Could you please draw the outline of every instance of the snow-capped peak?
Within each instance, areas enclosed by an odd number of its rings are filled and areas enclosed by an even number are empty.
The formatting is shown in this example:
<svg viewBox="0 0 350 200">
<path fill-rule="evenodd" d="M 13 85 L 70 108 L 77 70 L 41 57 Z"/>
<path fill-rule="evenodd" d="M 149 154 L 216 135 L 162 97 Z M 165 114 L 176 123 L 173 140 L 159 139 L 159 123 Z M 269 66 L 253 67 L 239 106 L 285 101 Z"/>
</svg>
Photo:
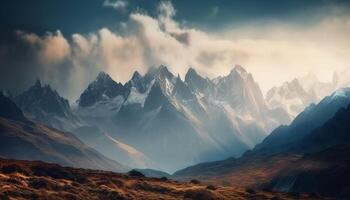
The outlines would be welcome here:
<svg viewBox="0 0 350 200">
<path fill-rule="evenodd" d="M 334 100 L 338 98 L 344 98 L 342 97 L 349 98 L 350 96 L 350 88 L 348 87 L 344 88 L 341 88 L 332 93 L 329 97 L 331 100 Z"/>
<path fill-rule="evenodd" d="M 166 78 L 171 79 L 174 75 L 170 72 L 166 66 L 162 65 L 158 68 L 158 72 L 157 74 L 158 78 L 162 78 L 162 79 Z"/>
<path fill-rule="evenodd" d="M 230 75 L 238 74 L 239 75 L 243 78 L 247 77 L 248 75 L 247 71 L 241 66 L 239 65 L 235 65 L 235 67 L 231 70 Z"/>
<path fill-rule="evenodd" d="M 202 92 L 207 88 L 208 88 L 211 83 L 211 81 L 200 76 L 193 68 L 189 68 L 185 76 L 185 82 L 189 87 L 192 91 L 198 91 Z"/>
<path fill-rule="evenodd" d="M 113 98 L 119 95 L 125 97 L 128 93 L 127 89 L 120 83 L 115 82 L 109 75 L 104 72 L 100 72 L 97 77 L 96 80 L 91 83 L 88 87 L 81 95 L 78 101 L 79 101 L 79 106 L 86 107 L 86 106 L 90 106 L 101 100 L 103 100 Z"/>
<path fill-rule="evenodd" d="M 240 73 L 247 73 L 247 71 L 240 65 L 235 65 L 234 69 L 232 69 Z"/>
</svg>

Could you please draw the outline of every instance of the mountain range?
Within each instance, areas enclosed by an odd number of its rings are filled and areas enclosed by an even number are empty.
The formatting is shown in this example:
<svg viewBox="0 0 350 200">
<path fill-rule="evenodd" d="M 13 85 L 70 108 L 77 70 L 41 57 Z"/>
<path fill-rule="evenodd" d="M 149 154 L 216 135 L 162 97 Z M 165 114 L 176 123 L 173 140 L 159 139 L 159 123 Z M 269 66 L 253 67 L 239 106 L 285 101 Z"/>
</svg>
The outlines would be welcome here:
<svg viewBox="0 0 350 200">
<path fill-rule="evenodd" d="M 72 112 L 68 100 L 60 96 L 57 91 L 52 89 L 49 85 L 43 85 L 38 79 L 34 85 L 27 90 L 11 99 L 17 104 L 27 117 L 35 121 L 41 122 L 57 129 L 62 130 L 71 130 L 77 127 L 81 126 L 79 121 L 77 117 Z"/>
<path fill-rule="evenodd" d="M 350 197 L 348 191 L 350 140 L 348 132 L 350 115 L 350 88 L 337 89 L 328 96 L 322 97 L 326 91 L 331 91 L 341 83 L 335 74 L 332 83 L 323 83 L 311 75 L 286 82 L 280 87 L 273 87 L 264 98 L 260 89 L 250 73 L 240 66 L 235 66 L 228 75 L 211 79 L 203 77 L 190 67 L 184 79 L 175 75 L 164 66 L 150 68 L 143 76 L 137 70 L 126 84 L 115 82 L 108 74 L 101 72 L 86 88 L 75 103 L 71 104 L 48 85 L 44 85 L 39 81 L 22 94 L 14 96 L 7 92 L 0 94 L 0 157 L 30 160 L 41 160 L 68 166 L 124 172 L 132 167 L 149 176 L 174 178 L 182 181 L 198 179 L 206 183 L 251 188 L 267 191 L 276 190 L 284 192 L 311 193 L 344 199 Z M 182 168 L 171 175 L 158 170 L 172 172 Z"/>
<path fill-rule="evenodd" d="M 292 120 L 301 112 L 312 103 L 317 103 L 321 100 L 326 96 L 333 92 L 337 89 L 349 86 L 349 83 L 344 80 L 345 75 L 340 76 L 338 73 L 334 73 L 331 82 L 323 82 L 318 79 L 315 74 L 310 72 L 306 75 L 298 78 L 294 78 L 293 80 L 284 82 L 281 86 L 276 86 L 271 88 L 266 94 L 265 100 L 267 104 L 271 109 L 276 108 L 281 108 L 286 111 L 289 115 Z"/>
<path fill-rule="evenodd" d="M 232 156 L 237 157 L 263 140 L 268 133 L 280 124 L 288 123 L 291 119 L 287 112 L 280 108 L 270 109 L 266 104 L 262 92 L 250 73 L 240 66 L 234 67 L 228 75 L 212 79 L 202 77 L 192 67 L 188 70 L 184 80 L 170 72 L 167 67 L 161 66 L 157 68 L 152 67 L 143 75 L 136 71 L 130 80 L 124 84 L 116 82 L 107 74 L 103 72 L 99 73 L 97 77 L 82 93 L 79 98 L 72 106 L 48 85 L 43 86 L 38 82 L 22 94 L 15 96 L 14 100 L 29 118 L 46 124 L 60 130 L 73 132 L 79 139 L 108 157 L 136 168 L 153 168 L 171 172 L 177 169 L 196 163 L 226 158 Z"/>
<path fill-rule="evenodd" d="M 210 183 L 234 185 L 234 186 L 262 188 L 287 192 L 294 192 L 299 193 L 312 192 L 325 196 L 336 197 L 340 199 L 347 199 L 350 197 L 348 180 L 350 172 L 350 153 L 350 137 L 349 133 L 350 107 L 350 88 L 343 88 L 337 90 L 330 95 L 324 98 L 317 104 L 313 104 L 308 107 L 296 117 L 290 125 L 286 126 L 281 126 L 277 128 L 259 144 L 239 158 L 232 158 L 220 161 L 199 164 L 176 172 L 173 176 L 183 180 L 197 178 Z"/>
</svg>

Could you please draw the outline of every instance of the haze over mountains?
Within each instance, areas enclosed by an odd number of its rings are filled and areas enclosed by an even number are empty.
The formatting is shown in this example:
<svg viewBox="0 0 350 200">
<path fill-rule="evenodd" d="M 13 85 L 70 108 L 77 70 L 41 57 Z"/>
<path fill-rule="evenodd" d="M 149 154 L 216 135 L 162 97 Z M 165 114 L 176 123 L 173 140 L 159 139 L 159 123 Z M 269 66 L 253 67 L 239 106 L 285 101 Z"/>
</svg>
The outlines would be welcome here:
<svg viewBox="0 0 350 200">
<path fill-rule="evenodd" d="M 341 72 L 334 72 L 332 80 L 329 82 L 323 82 L 318 79 L 314 73 L 310 72 L 304 76 L 288 81 L 284 82 L 281 86 L 276 86 L 270 89 L 267 93 L 265 98 L 267 105 L 271 108 L 282 108 L 289 113 L 290 117 L 293 118 L 297 116 L 301 112 L 311 103 L 317 103 L 324 98 L 339 88 L 348 87 L 350 83 L 347 78 L 350 72 L 349 69 Z"/>
<path fill-rule="evenodd" d="M 19 1 L 3 0 L 0 10 L 0 199 L 82 199 L 93 200 L 186 199 L 190 200 L 259 199 L 276 200 L 305 199 L 350 200 L 350 37 L 350 0 L 268 0 L 211 0 L 187 1 L 165 0 L 53 0 Z"/>
<path fill-rule="evenodd" d="M 143 77 L 136 71 L 131 80 L 123 85 L 112 80 L 108 74 L 101 72 L 81 95 L 76 104 L 72 108 L 48 86 L 42 86 L 38 82 L 22 95 L 14 98 L 19 106 L 35 119 L 59 129 L 75 132 L 78 137 L 88 144 L 109 157 L 137 168 L 151 167 L 168 171 L 172 171 L 195 163 L 225 158 L 232 155 L 239 156 L 246 150 L 251 148 L 257 143 L 261 141 L 272 128 L 289 120 L 284 114 L 269 110 L 265 105 L 261 91 L 251 75 L 238 65 L 227 76 L 218 78 L 214 81 L 202 77 L 193 69 L 189 70 L 184 81 L 174 75 L 163 65 L 158 68 L 151 68 Z M 26 110 L 27 104 L 32 101 L 37 102 L 32 105 L 39 109 Z M 46 92 L 50 95 L 44 101 L 41 94 Z M 47 105 L 53 106 L 51 110 L 45 107 Z M 51 102 L 46 104 L 41 102 Z"/>
<path fill-rule="evenodd" d="M 264 139 L 273 129 L 282 124 L 287 124 L 310 103 L 318 101 L 322 96 L 319 91 L 327 85 L 330 91 L 335 87 L 336 83 L 322 83 L 315 78 L 302 78 L 287 82 L 283 86 L 272 88 L 264 98 L 259 86 L 254 80 L 253 76 L 240 66 L 234 67 L 228 75 L 210 80 L 201 76 L 191 67 L 188 71 L 184 80 L 170 72 L 166 66 L 151 67 L 146 74 L 142 75 L 136 71 L 129 82 L 123 84 L 116 82 L 107 74 L 103 72 L 99 73 L 95 80 L 84 90 L 77 101 L 71 105 L 48 85 L 43 85 L 38 81 L 24 93 L 14 97 L 14 100 L 29 118 L 46 124 L 60 130 L 72 132 L 85 143 L 110 158 L 135 168 L 152 168 L 170 172 L 191 165 L 202 162 L 218 160 L 233 156 L 238 157 Z"/>
<path fill-rule="evenodd" d="M 107 158 L 95 150 L 89 147 L 83 143 L 72 134 L 67 132 L 63 132 L 33 121 L 27 119 L 19 108 L 7 97 L 0 93 L 0 156 L 15 159 L 36 160 L 40 160 L 48 162 L 58 163 L 65 166 L 83 167 L 85 168 L 106 170 L 124 172 L 129 168 L 117 162 Z"/>
<path fill-rule="evenodd" d="M 342 88 L 321 100 L 318 104 L 312 104 L 296 117 L 290 125 L 277 128 L 251 151 L 247 151 L 241 158 L 235 159 L 233 158 L 221 161 L 199 164 L 176 172 L 174 176 L 181 179 L 198 178 L 208 182 L 221 183 L 227 183 L 237 186 L 245 186 L 270 189 L 289 192 L 314 192 L 323 195 L 337 197 L 341 199 L 346 199 L 350 196 L 348 188 L 349 168 L 350 137 L 349 133 L 350 107 L 350 88 Z"/>
<path fill-rule="evenodd" d="M 331 83 L 321 83 L 311 74 L 285 83 L 280 87 L 275 87 L 270 90 L 265 98 L 251 74 L 240 66 L 234 67 L 228 75 L 210 80 L 201 76 L 191 67 L 183 80 L 171 72 L 164 65 L 157 68 L 152 68 L 144 75 L 135 72 L 130 81 L 124 84 L 115 82 L 108 74 L 101 72 L 72 105 L 48 85 L 43 85 L 38 81 L 24 93 L 14 97 L 8 93 L 2 92 L 0 96 L 1 142 L 0 155 L 10 158 L 32 160 L 42 160 L 69 166 L 116 171 L 125 171 L 131 168 L 137 168 L 150 176 L 175 178 L 181 180 L 199 179 L 207 183 L 278 191 L 303 193 L 314 192 L 327 196 L 344 198 L 349 197 L 347 179 L 349 166 L 348 159 L 349 148 L 350 88 L 342 88 L 319 100 L 326 91 L 334 90 L 340 83 L 336 75 Z M 172 172 L 177 171 L 172 175 L 149 168 Z M 342 183 L 341 187 L 333 186 Z M 316 185 L 313 180 L 318 180 Z"/>
</svg>

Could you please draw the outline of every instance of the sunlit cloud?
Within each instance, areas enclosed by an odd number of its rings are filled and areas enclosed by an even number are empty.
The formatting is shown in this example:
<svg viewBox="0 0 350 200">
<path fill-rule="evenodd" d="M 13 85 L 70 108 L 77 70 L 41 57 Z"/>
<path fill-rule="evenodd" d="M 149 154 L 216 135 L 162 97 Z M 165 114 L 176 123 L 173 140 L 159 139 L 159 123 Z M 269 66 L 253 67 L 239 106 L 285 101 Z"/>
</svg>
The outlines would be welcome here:
<svg viewBox="0 0 350 200">
<path fill-rule="evenodd" d="M 334 70 L 346 69 L 350 54 L 348 34 L 350 33 L 350 19 L 348 15 L 323 17 L 319 22 L 307 27 L 289 24 L 282 24 L 272 23 L 261 25 L 257 24 L 244 26 L 217 31 L 208 32 L 192 27 L 185 26 L 175 20 L 176 10 L 170 2 L 161 2 L 158 7 L 158 16 L 152 16 L 138 12 L 131 13 L 128 21 L 122 23 L 122 28 L 125 33 L 117 32 L 107 28 L 91 33 L 78 33 L 66 37 L 59 31 L 41 36 L 31 33 L 19 32 L 19 36 L 37 52 L 43 64 L 50 66 L 64 60 L 66 65 L 70 65 L 69 76 L 71 80 L 79 80 L 75 87 L 61 88 L 64 94 L 73 100 L 96 75 L 100 71 L 106 71 L 117 81 L 125 82 L 129 80 L 133 72 L 137 70 L 143 73 L 151 66 L 166 65 L 175 73 L 179 73 L 183 78 L 189 67 L 194 67 L 200 73 L 211 78 L 228 73 L 235 64 L 240 64 L 250 71 L 261 86 L 264 91 L 275 85 L 313 71 L 322 81 L 330 78 Z"/>
<path fill-rule="evenodd" d="M 18 31 L 16 32 L 17 36 L 34 47 L 37 54 L 37 59 L 43 64 L 50 64 L 59 62 L 65 59 L 70 53 L 70 46 L 68 42 L 65 37 L 64 37 L 60 31 L 56 31 L 55 33 L 47 32 L 43 37 L 39 37 L 39 36 L 33 33 L 26 33 L 22 31 Z"/>
</svg>

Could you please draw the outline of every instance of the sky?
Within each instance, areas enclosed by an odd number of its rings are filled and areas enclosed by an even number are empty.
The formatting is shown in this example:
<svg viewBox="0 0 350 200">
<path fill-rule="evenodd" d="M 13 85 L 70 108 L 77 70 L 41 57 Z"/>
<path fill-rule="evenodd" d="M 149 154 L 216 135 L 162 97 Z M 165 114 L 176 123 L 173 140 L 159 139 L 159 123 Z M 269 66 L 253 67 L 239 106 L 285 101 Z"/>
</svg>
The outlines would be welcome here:
<svg viewBox="0 0 350 200">
<path fill-rule="evenodd" d="M 32 85 L 37 78 L 57 89 L 60 94 L 72 101 L 76 100 L 81 93 L 100 71 L 108 72 L 117 82 L 123 83 L 129 80 L 135 70 L 145 73 L 150 66 L 166 65 L 174 73 L 183 77 L 190 66 L 201 74 L 210 78 L 227 74 L 237 63 L 252 73 L 264 93 L 270 88 L 311 72 L 323 81 L 330 81 L 334 71 L 341 71 L 349 69 L 350 47 L 350 1 L 338 0 L 215 0 L 175 0 L 171 1 L 155 0 L 54 0 L 3 0 L 0 7 L 0 89 L 5 89 L 17 94 Z"/>
</svg>

